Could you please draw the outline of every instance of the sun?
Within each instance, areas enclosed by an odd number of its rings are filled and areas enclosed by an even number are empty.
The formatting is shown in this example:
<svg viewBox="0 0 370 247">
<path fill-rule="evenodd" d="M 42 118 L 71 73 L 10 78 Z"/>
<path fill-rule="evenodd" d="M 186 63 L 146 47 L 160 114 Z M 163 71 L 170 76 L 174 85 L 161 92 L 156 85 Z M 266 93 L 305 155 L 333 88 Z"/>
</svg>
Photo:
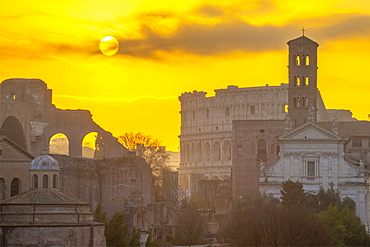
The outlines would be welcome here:
<svg viewBox="0 0 370 247">
<path fill-rule="evenodd" d="M 99 44 L 99 48 L 104 55 L 108 56 L 112 56 L 116 54 L 118 52 L 119 48 L 119 42 L 115 37 L 111 36 L 107 36 L 102 39 L 101 40 Z"/>
</svg>

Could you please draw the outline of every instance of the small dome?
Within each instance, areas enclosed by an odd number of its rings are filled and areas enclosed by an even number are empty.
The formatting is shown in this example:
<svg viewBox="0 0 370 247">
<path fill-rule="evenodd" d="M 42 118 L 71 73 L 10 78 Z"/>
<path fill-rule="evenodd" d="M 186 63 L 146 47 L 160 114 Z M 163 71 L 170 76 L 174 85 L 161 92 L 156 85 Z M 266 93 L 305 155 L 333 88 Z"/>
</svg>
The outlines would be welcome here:
<svg viewBox="0 0 370 247">
<path fill-rule="evenodd" d="M 30 166 L 30 170 L 60 170 L 58 162 L 52 157 L 48 155 L 44 155 L 44 154 L 36 157 L 31 161 Z"/>
</svg>

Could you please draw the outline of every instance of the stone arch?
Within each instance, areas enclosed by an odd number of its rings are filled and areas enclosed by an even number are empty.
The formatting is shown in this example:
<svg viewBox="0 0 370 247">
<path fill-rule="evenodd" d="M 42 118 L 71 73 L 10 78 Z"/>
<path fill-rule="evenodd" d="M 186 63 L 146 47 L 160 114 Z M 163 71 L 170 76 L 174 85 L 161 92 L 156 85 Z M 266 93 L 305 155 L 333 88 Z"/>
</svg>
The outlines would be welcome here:
<svg viewBox="0 0 370 247">
<path fill-rule="evenodd" d="M 231 145 L 230 141 L 225 141 L 223 147 L 223 156 L 224 160 L 231 160 Z"/>
<path fill-rule="evenodd" d="M 5 119 L 0 129 L 0 135 L 4 135 L 20 147 L 27 151 L 27 147 L 25 135 L 22 126 L 18 120 L 18 119 L 12 116 L 10 116 Z"/>
<path fill-rule="evenodd" d="M 6 184 L 4 179 L 2 178 L 0 178 L 0 201 L 5 199 L 6 191 Z"/>
<path fill-rule="evenodd" d="M 11 197 L 17 195 L 21 192 L 21 180 L 18 178 L 14 178 L 11 183 L 11 195 L 10 195 Z"/>
<path fill-rule="evenodd" d="M 220 144 L 219 142 L 214 142 L 213 145 L 213 153 L 212 151 L 213 156 L 213 160 L 215 161 L 219 161 L 221 159 Z"/>
<path fill-rule="evenodd" d="M 201 161 L 203 157 L 202 158 L 203 151 L 202 144 L 200 141 L 197 145 L 196 154 L 197 152 L 197 161 Z"/>
<path fill-rule="evenodd" d="M 67 136 L 65 134 L 61 133 L 57 133 L 52 136 L 51 137 L 49 141 L 49 153 L 54 154 L 60 154 L 69 155 L 69 140 Z"/>
<path fill-rule="evenodd" d="M 205 160 L 208 161 L 210 160 L 210 146 L 209 142 L 206 142 L 204 146 L 204 152 Z"/>
<path fill-rule="evenodd" d="M 82 157 L 90 158 L 94 158 L 94 154 L 96 149 L 96 142 L 98 135 L 98 133 L 96 132 L 88 132 L 82 139 L 82 144 L 81 142 L 82 148 Z"/>
</svg>

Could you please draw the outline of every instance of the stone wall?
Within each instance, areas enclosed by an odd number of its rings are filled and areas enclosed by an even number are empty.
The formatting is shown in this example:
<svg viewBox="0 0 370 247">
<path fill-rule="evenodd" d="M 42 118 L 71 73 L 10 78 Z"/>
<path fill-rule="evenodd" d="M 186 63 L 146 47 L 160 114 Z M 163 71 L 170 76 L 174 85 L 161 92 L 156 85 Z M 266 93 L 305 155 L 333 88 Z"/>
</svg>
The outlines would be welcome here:
<svg viewBox="0 0 370 247">
<path fill-rule="evenodd" d="M 93 212 L 100 203 L 104 212 L 106 212 L 108 217 L 112 217 L 115 212 L 123 212 L 126 204 L 131 204 L 146 207 L 149 203 L 154 202 L 154 188 L 152 184 L 152 180 L 151 169 L 145 160 L 132 153 L 119 158 L 113 158 L 97 160 L 85 158 L 73 157 L 62 155 L 52 155 L 58 162 L 61 169 L 60 176 L 60 190 L 67 194 L 77 197 L 86 202 L 91 203 Z"/>
<path fill-rule="evenodd" d="M 29 246 L 94 246 L 99 247 L 106 246 L 104 232 L 104 225 L 80 225 L 72 226 L 59 224 L 55 225 L 43 225 L 30 227 L 28 226 L 18 226 L 14 224 L 13 226 L 4 226 L 0 227 L 0 246 L 12 246 L 16 247 L 20 246 L 24 246 L 25 242 Z"/>
</svg>

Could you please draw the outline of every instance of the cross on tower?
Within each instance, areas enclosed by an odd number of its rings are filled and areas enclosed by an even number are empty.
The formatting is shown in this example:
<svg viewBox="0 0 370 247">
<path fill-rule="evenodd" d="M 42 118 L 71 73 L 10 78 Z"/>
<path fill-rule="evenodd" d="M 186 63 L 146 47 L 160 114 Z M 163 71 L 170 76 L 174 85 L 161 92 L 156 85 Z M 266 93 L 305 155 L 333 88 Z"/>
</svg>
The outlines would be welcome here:
<svg viewBox="0 0 370 247">
<path fill-rule="evenodd" d="M 303 33 L 303 37 L 304 35 L 305 30 L 306 31 L 303 26 L 303 29 L 301 30 Z"/>
</svg>

